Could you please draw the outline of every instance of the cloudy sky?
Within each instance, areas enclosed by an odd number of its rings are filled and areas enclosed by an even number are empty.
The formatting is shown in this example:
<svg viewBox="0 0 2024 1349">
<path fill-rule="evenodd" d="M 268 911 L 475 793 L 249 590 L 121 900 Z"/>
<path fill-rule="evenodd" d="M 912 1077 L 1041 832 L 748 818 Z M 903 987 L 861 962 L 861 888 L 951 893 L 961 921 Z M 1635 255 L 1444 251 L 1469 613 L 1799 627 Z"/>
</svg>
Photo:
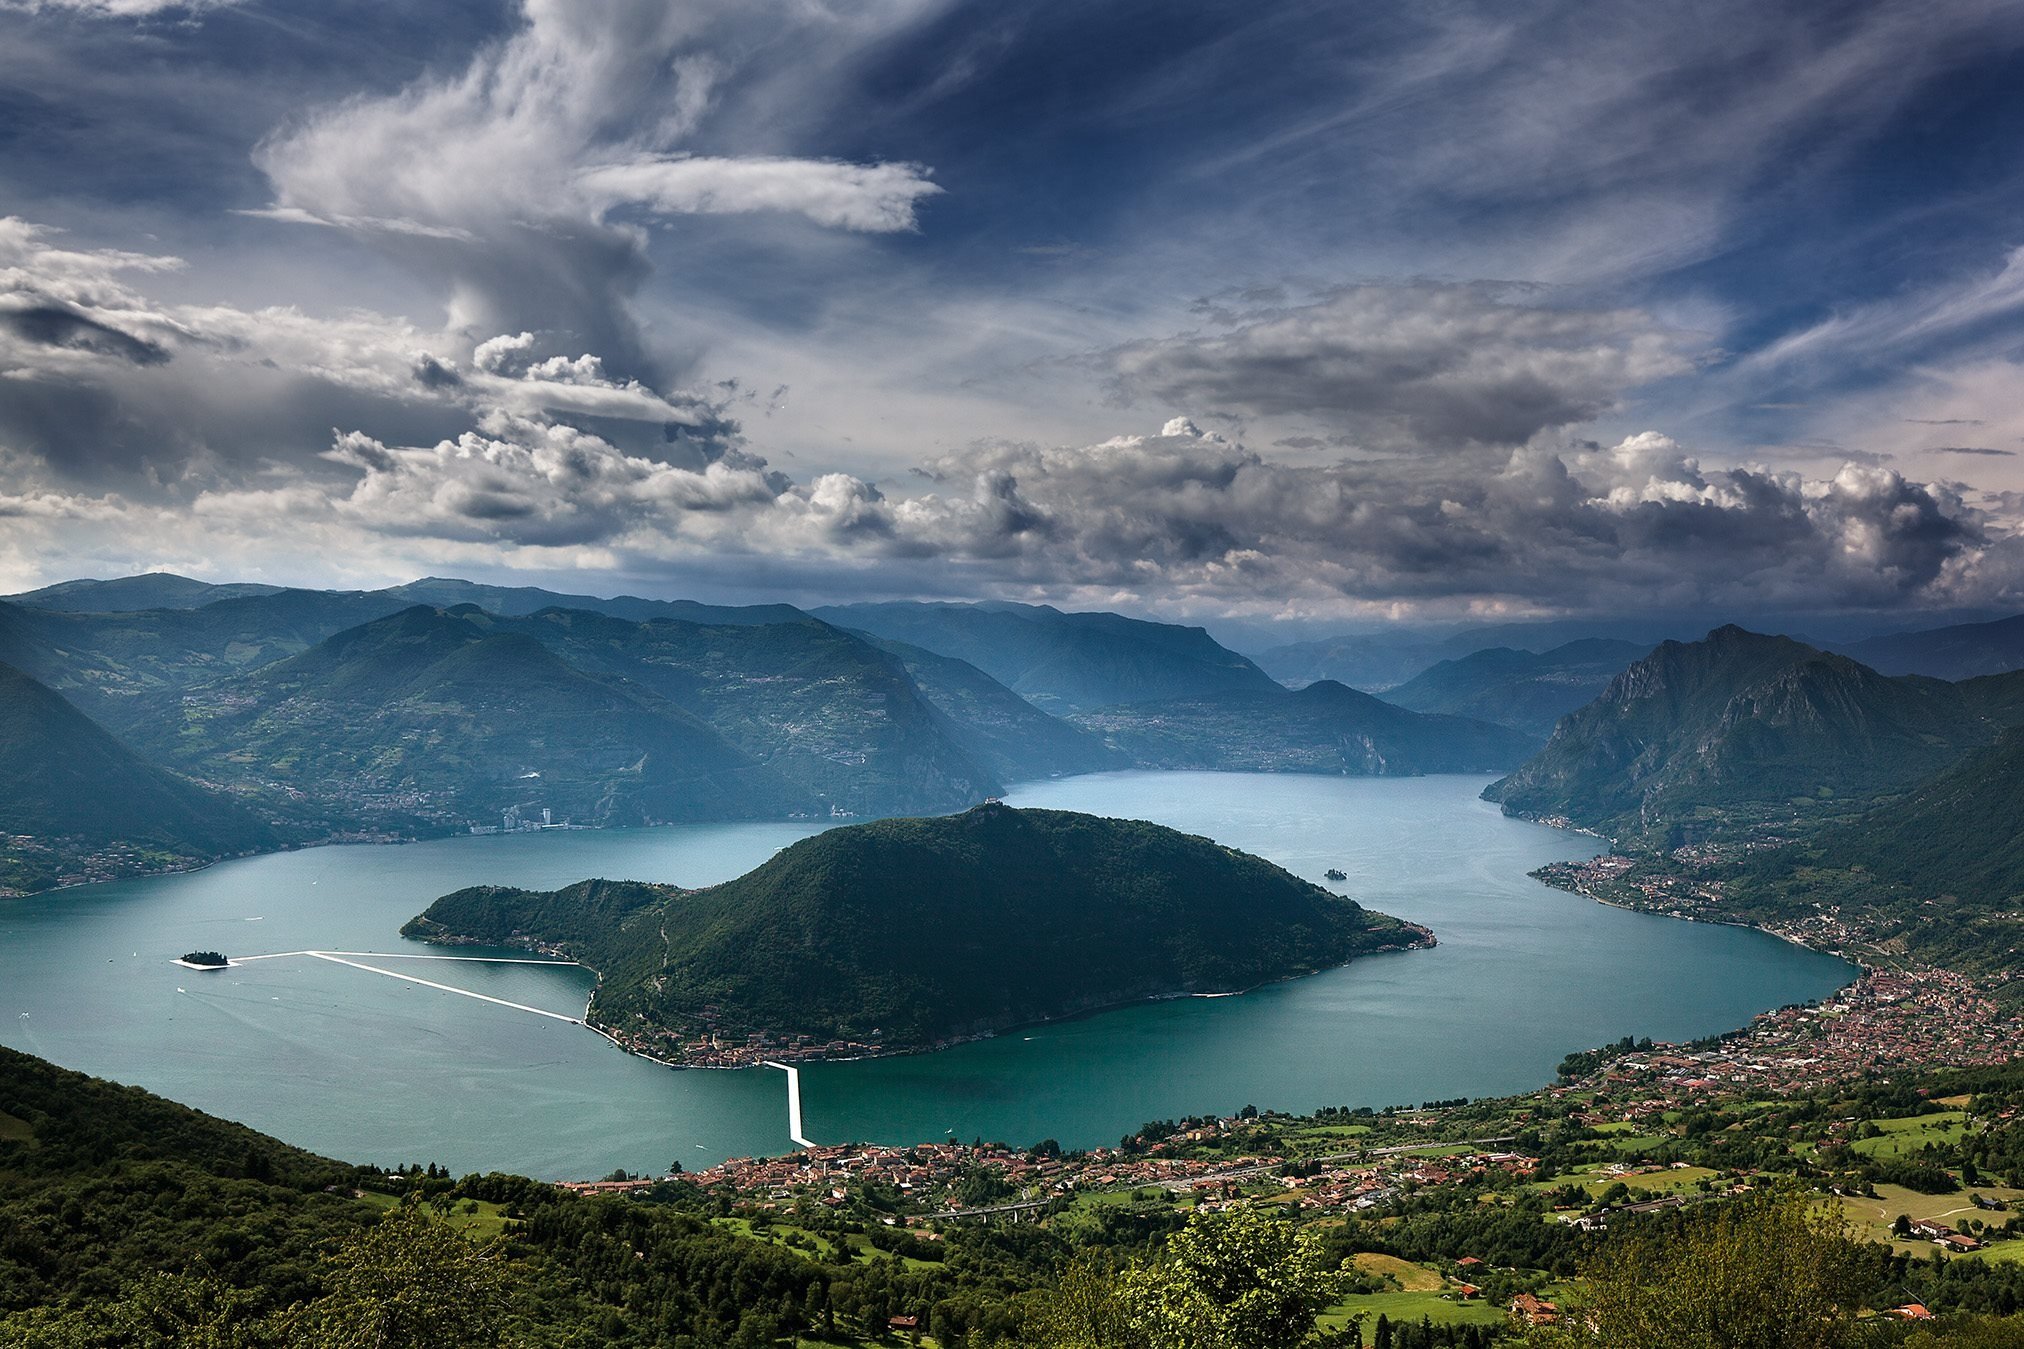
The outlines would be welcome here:
<svg viewBox="0 0 2024 1349">
<path fill-rule="evenodd" d="M 0 0 L 0 589 L 158 568 L 213 578 L 364 586 L 431 574 L 722 600 L 985 596 L 1302 625 L 1655 611 L 1861 614 L 2024 609 L 2024 8 L 2012 0 L 1915 3 L 1185 0 L 189 0 Z"/>
</svg>

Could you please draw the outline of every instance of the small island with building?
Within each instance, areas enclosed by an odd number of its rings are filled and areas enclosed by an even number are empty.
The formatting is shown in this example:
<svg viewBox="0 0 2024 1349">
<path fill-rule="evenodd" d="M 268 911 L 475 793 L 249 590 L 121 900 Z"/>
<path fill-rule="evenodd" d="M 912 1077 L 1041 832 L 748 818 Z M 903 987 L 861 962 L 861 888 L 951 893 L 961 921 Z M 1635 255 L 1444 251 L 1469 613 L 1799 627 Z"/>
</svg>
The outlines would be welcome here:
<svg viewBox="0 0 2024 1349">
<path fill-rule="evenodd" d="M 180 957 L 175 963 L 188 968 L 204 970 L 222 969 L 228 967 L 229 962 L 226 956 L 214 950 L 191 951 Z"/>
</svg>

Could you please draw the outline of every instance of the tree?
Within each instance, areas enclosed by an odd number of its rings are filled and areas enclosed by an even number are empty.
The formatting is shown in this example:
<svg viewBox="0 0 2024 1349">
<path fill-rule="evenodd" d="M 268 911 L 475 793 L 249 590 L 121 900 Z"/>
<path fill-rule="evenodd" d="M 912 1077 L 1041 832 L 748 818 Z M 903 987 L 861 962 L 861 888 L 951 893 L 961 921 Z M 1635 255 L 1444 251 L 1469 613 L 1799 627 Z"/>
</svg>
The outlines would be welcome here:
<svg viewBox="0 0 2024 1349">
<path fill-rule="evenodd" d="M 1171 1239 L 1159 1260 L 1130 1269 L 1122 1286 L 1126 1325 L 1148 1349 L 1286 1349 L 1313 1340 L 1317 1315 L 1339 1297 L 1346 1280 L 1324 1254 L 1320 1236 L 1253 1207 L 1223 1215 L 1196 1215 Z"/>
<path fill-rule="evenodd" d="M 254 1295 L 231 1288 L 214 1278 L 158 1273 L 143 1277 L 125 1290 L 118 1301 L 75 1309 L 40 1308 L 0 1324 L 0 1343 L 36 1346 L 40 1349 L 265 1349 L 282 1345 L 279 1329 L 253 1315 Z"/>
<path fill-rule="evenodd" d="M 331 1259 L 325 1294 L 298 1312 L 289 1343 L 328 1349 L 430 1349 L 445 1345 L 473 1346 L 498 1344 L 505 1301 L 504 1254 L 495 1246 L 478 1247 L 427 1216 L 413 1197 L 377 1224 L 345 1242 Z"/>
<path fill-rule="evenodd" d="M 1611 1349 L 1832 1349 L 1849 1343 L 1862 1288 L 1862 1252 L 1839 1215 L 1816 1208 L 1804 1191 L 1785 1187 L 1686 1214 L 1674 1222 L 1647 1224 L 1613 1234 L 1597 1257 L 1581 1270 L 1589 1296 L 1543 1343 Z"/>
<path fill-rule="evenodd" d="M 1127 1321 L 1127 1308 L 1122 1293 L 1123 1278 L 1119 1270 L 1096 1253 L 1087 1251 L 1069 1262 L 1048 1294 L 1040 1301 L 1034 1324 L 1038 1342 L 1052 1349 L 1136 1349 L 1137 1341 Z"/>
</svg>

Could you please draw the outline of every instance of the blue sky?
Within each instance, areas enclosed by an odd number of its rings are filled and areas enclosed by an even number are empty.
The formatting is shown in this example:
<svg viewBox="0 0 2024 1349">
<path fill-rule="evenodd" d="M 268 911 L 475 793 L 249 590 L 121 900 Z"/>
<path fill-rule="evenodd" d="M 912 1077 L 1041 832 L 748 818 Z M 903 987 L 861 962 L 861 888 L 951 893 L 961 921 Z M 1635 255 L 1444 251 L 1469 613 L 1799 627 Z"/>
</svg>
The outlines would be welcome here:
<svg viewBox="0 0 2024 1349">
<path fill-rule="evenodd" d="M 708 598 L 990 596 L 1301 625 L 1669 610 L 1850 614 L 2024 608 L 2024 227 L 2023 9 L 2013 4 L 866 3 L 573 0 L 446 4 L 0 0 L 0 584 L 142 569 L 357 585 L 434 572 Z"/>
</svg>

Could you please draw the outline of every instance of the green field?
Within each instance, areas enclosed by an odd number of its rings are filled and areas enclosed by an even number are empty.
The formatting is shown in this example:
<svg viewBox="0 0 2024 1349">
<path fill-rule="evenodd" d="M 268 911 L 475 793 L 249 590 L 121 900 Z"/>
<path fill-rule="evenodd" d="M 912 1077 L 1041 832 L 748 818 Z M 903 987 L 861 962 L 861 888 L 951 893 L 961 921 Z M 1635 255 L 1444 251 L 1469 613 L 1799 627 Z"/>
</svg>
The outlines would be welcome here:
<svg viewBox="0 0 2024 1349">
<path fill-rule="evenodd" d="M 505 1232 L 508 1221 L 501 1206 L 488 1201 L 462 1199 L 455 1202 L 443 1220 L 466 1237 L 478 1241 L 489 1240 Z M 400 1206 L 403 1201 L 400 1197 L 367 1191 L 361 1197 L 362 1202 L 375 1209 L 390 1210 Z M 436 1210 L 425 1204 L 423 1210 L 436 1217 Z"/>
<path fill-rule="evenodd" d="M 1620 1154 L 1626 1156 L 1640 1154 L 1659 1146 L 1667 1140 L 1657 1135 L 1641 1134 L 1628 1131 L 1606 1139 L 1609 1146 Z"/>
<path fill-rule="evenodd" d="M 1361 1137 L 1371 1132 L 1371 1126 L 1364 1124 L 1315 1124 L 1301 1126 L 1287 1131 L 1287 1138 L 1297 1142 L 1315 1141 L 1324 1142 Z"/>
<path fill-rule="evenodd" d="M 1956 1110 L 1904 1118 L 1869 1121 L 1883 1132 L 1879 1137 L 1858 1139 L 1851 1144 L 1852 1151 L 1884 1160 L 1897 1159 L 1917 1153 L 1930 1144 L 1946 1145 L 1956 1142 L 1964 1131 L 1968 1117 L 1965 1112 Z"/>
<path fill-rule="evenodd" d="M 1504 1310 L 1477 1300 L 1465 1302 L 1433 1292 L 1400 1292 L 1353 1296 L 1330 1308 L 1319 1320 L 1325 1329 L 1336 1330 L 1345 1325 L 1359 1312 L 1365 1315 L 1367 1340 L 1370 1326 L 1381 1313 L 1393 1322 L 1419 1323 L 1424 1317 L 1436 1324 L 1503 1325 L 1510 1319 Z"/>
<path fill-rule="evenodd" d="M 836 1245 L 828 1238 L 791 1224 L 774 1222 L 757 1228 L 751 1219 L 740 1217 L 718 1217 L 711 1220 L 715 1225 L 747 1237 L 807 1253 L 809 1247 L 800 1243 L 811 1243 L 824 1259 L 836 1255 Z"/>
<path fill-rule="evenodd" d="M 1530 1185 L 1533 1190 L 1556 1190 L 1570 1184 L 1583 1188 L 1592 1198 L 1598 1197 L 1619 1181 L 1632 1191 L 1647 1195 L 1662 1195 L 1695 1191 L 1701 1181 L 1717 1177 L 1719 1172 L 1703 1167 L 1681 1167 L 1635 1175 L 1605 1174 L 1602 1163 L 1573 1170 L 1566 1175 Z"/>
<path fill-rule="evenodd" d="M 1404 1292 L 1437 1292 L 1445 1286 L 1446 1280 L 1440 1273 L 1397 1257 L 1373 1252 L 1364 1252 L 1353 1257 L 1357 1270 L 1386 1278 Z"/>
</svg>

